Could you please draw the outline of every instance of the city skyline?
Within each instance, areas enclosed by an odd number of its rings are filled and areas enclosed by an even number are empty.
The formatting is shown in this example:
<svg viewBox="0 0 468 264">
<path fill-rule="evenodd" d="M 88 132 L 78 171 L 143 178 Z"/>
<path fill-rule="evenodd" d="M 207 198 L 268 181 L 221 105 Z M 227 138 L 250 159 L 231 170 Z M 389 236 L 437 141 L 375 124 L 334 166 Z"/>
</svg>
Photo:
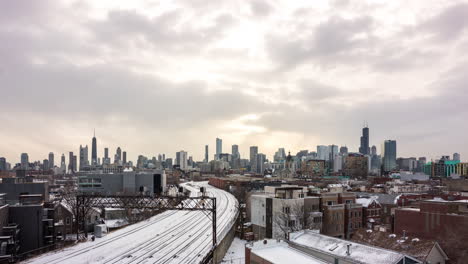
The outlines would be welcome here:
<svg viewBox="0 0 468 264">
<path fill-rule="evenodd" d="M 285 149 L 285 152 L 291 152 L 293 156 L 300 151 L 307 150 L 310 152 L 317 152 L 319 159 L 326 159 L 320 156 L 320 152 L 318 148 L 323 147 L 327 148 L 327 152 L 330 146 L 334 146 L 338 148 L 343 147 L 347 148 L 350 153 L 360 153 L 362 139 L 362 135 L 357 147 L 349 149 L 350 144 L 338 145 L 333 144 L 327 145 L 322 145 L 322 144 L 309 148 L 302 148 L 295 150 L 288 149 L 280 145 L 276 148 L 274 148 L 272 154 L 262 150 L 262 146 L 247 146 L 245 150 L 242 149 L 239 144 L 229 144 L 229 146 L 235 146 L 239 153 L 242 159 L 250 160 L 251 152 L 251 147 L 256 147 L 259 153 L 265 154 L 266 158 L 272 162 L 278 149 Z M 89 156 L 92 152 L 85 143 L 84 145 L 80 145 L 77 150 L 78 156 L 79 167 L 86 164 L 91 165 L 91 160 Z M 409 158 L 410 157 L 425 157 L 428 161 L 440 159 L 443 156 L 447 156 L 452 157 L 454 154 L 460 156 L 462 152 L 458 151 L 453 151 L 450 153 L 437 154 L 433 156 L 429 155 L 409 155 L 407 156 L 399 154 L 401 146 L 398 146 L 398 150 L 396 153 L 396 158 L 401 157 Z M 10 159 L 5 155 L 0 155 L 0 157 L 5 157 L 7 161 L 13 166 L 17 163 L 21 163 L 22 155 L 27 153 L 29 162 L 41 161 L 44 159 L 50 158 L 50 154 L 57 155 L 61 153 L 57 152 L 51 151 L 42 158 L 31 158 L 29 151 L 25 151 L 18 154 L 21 156 L 16 163 L 14 158 Z M 126 160 L 136 163 L 139 155 L 142 155 L 150 157 L 158 157 L 158 155 L 164 154 L 168 158 L 176 159 L 179 149 L 173 153 L 169 152 L 169 153 L 158 152 L 152 153 L 135 153 L 129 157 L 135 157 Z M 217 137 L 214 144 L 206 144 L 202 145 L 203 151 L 200 158 L 196 156 L 194 157 L 194 161 L 205 161 L 207 148 L 212 145 L 216 148 L 218 142 L 222 144 L 223 139 Z M 103 163 L 110 148 L 107 146 L 101 147 L 97 146 L 97 153 L 102 153 L 102 155 L 97 154 L 97 159 Z M 398 142 L 398 140 L 390 139 L 385 139 L 384 141 L 374 144 L 369 142 L 369 146 L 375 147 L 377 150 L 377 154 L 383 156 L 383 144 L 389 140 Z M 372 131 L 367 125 L 362 128 L 362 131 L 366 130 L 368 136 L 370 135 L 369 130 Z M 98 139 L 94 134 L 91 140 L 93 146 Z M 122 150 L 120 145 L 115 147 L 116 154 L 117 153 Z M 189 156 L 194 156 L 192 151 L 186 150 Z M 62 154 L 75 152 L 73 150 L 62 152 Z M 231 154 L 232 149 L 220 153 L 226 153 Z M 82 154 L 85 158 L 83 165 L 81 159 Z M 216 158 L 208 156 L 209 160 L 215 160 Z M 112 164 L 116 160 L 114 159 L 110 158 Z M 82 149 L 86 150 L 85 154 L 82 153 Z M 124 151 L 125 157 L 128 151 Z M 67 159 L 67 168 L 69 163 Z"/>
<path fill-rule="evenodd" d="M 259 151 L 271 158 L 280 146 L 293 153 L 303 149 L 313 150 L 318 145 L 347 145 L 352 152 L 358 152 L 361 124 L 365 119 L 371 128 L 370 145 L 380 146 L 387 139 L 398 140 L 398 156 L 425 156 L 429 159 L 458 152 L 462 158 L 468 156 L 465 119 L 468 115 L 466 86 L 468 62 L 466 53 L 468 1 L 357 1 L 251 1 L 244 3 L 229 1 L 199 1 L 195 4 L 184 1 L 123 3 L 70 0 L 33 2 L 3 1 L 0 10 L 0 56 L 0 77 L 2 97 L 0 155 L 16 162 L 22 152 L 28 152 L 30 160 L 43 160 L 49 152 L 68 155 L 71 150 L 77 154 L 81 143 L 92 149 L 88 134 L 95 128 L 98 136 L 98 156 L 102 157 L 103 147 L 109 147 L 112 153 L 119 146 L 127 151 L 129 160 L 135 161 L 138 154 L 152 156 L 163 152 L 173 157 L 177 151 L 184 149 L 197 160 L 203 160 L 204 145 L 209 144 L 210 152 L 215 153 L 214 138 L 221 138 L 226 149 L 236 143 L 243 158 L 248 156 L 250 146 L 259 146 Z"/>
</svg>

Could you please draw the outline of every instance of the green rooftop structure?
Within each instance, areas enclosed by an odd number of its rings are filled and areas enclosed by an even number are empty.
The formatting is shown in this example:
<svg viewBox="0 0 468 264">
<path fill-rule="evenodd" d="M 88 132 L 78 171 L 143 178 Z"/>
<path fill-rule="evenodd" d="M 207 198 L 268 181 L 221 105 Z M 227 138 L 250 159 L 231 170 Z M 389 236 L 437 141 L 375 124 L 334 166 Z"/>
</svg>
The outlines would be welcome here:
<svg viewBox="0 0 468 264">
<path fill-rule="evenodd" d="M 457 160 L 440 160 L 437 162 L 429 162 L 424 165 L 424 173 L 432 177 L 436 177 L 447 178 L 453 174 L 456 173 L 457 165 L 461 162 Z"/>
</svg>

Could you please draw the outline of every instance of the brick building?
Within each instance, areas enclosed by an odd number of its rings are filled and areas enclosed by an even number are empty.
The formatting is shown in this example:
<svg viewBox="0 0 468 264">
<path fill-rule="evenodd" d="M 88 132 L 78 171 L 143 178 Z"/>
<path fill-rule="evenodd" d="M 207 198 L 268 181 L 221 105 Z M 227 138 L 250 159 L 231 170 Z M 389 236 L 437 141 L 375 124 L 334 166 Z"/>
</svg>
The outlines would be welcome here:
<svg viewBox="0 0 468 264">
<path fill-rule="evenodd" d="M 374 196 L 370 197 L 366 197 L 358 198 L 355 203 L 361 204 L 363 208 L 363 210 L 362 225 L 367 228 L 373 228 L 374 225 L 380 225 L 381 221 L 381 219 L 382 205 L 378 202 L 378 198 L 377 196 Z"/>
<path fill-rule="evenodd" d="M 345 163 L 343 171 L 345 175 L 349 176 L 353 178 L 367 178 L 368 174 L 369 167 L 368 164 L 369 160 L 368 157 L 361 154 L 355 153 L 350 153 L 345 158 Z"/>
<path fill-rule="evenodd" d="M 406 234 L 423 238 L 436 240 L 446 251 L 449 258 L 455 263 L 465 263 L 468 253 L 468 248 L 465 243 L 460 242 L 468 240 L 468 200 L 447 201 L 438 198 L 420 202 L 419 208 L 400 208 L 395 210 L 395 233 L 400 234 Z"/>
<path fill-rule="evenodd" d="M 324 176 L 328 174 L 328 164 L 329 163 L 324 160 L 310 159 L 312 160 L 303 161 L 301 164 L 301 173 L 303 177 L 311 178 L 314 177 L 319 177 Z"/>
</svg>

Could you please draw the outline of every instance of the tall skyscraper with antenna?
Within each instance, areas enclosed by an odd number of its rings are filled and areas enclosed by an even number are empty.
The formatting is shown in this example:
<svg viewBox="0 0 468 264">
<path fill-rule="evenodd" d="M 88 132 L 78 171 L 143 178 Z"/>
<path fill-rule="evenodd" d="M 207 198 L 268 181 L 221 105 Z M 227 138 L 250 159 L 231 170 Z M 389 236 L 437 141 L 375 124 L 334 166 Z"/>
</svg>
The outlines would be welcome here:
<svg viewBox="0 0 468 264">
<path fill-rule="evenodd" d="M 365 123 L 365 125 L 363 129 L 362 130 L 362 135 L 360 139 L 360 144 L 359 153 L 366 155 L 368 155 L 370 154 L 369 143 L 369 129 L 367 125 L 367 123 Z"/>
<path fill-rule="evenodd" d="M 97 154 L 97 141 L 95 135 L 95 129 L 94 131 L 94 135 L 92 139 L 92 160 L 91 162 L 93 166 L 94 166 L 98 165 Z"/>
</svg>

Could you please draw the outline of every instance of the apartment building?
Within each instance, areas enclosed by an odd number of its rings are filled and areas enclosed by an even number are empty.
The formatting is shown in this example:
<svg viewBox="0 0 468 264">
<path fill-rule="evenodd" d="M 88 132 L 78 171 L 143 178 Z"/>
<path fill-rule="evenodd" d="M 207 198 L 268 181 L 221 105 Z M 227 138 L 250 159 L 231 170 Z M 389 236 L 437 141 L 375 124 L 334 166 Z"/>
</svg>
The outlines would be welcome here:
<svg viewBox="0 0 468 264">
<path fill-rule="evenodd" d="M 309 229 L 320 230 L 322 226 L 322 214 L 320 211 L 319 197 L 310 197 L 306 196 L 307 192 L 307 187 L 289 186 L 265 186 L 264 193 L 252 195 L 250 198 L 251 221 L 255 239 L 274 238 L 287 238 L 288 233 L 303 229 Z"/>
</svg>

